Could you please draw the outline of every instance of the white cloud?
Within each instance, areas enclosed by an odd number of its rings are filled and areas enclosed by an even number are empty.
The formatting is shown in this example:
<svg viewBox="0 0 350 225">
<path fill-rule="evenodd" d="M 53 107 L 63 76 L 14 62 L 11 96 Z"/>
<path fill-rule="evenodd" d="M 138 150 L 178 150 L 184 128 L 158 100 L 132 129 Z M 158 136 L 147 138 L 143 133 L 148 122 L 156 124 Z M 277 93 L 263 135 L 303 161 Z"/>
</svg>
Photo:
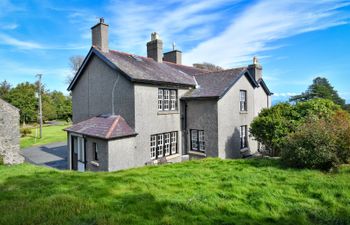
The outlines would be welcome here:
<svg viewBox="0 0 350 225">
<path fill-rule="evenodd" d="M 349 2 L 334 0 L 313 1 L 293 0 L 273 1 L 275 0 L 263 0 L 248 8 L 239 16 L 233 19 L 231 25 L 226 28 L 226 30 L 217 36 L 200 44 L 189 52 L 184 54 L 184 62 L 190 64 L 194 62 L 208 61 L 226 67 L 244 63 L 252 58 L 253 55 L 258 54 L 269 49 L 273 41 L 306 32 L 323 29 L 347 23 L 349 15 L 345 15 L 338 11 L 341 8 L 350 4 Z"/>
<path fill-rule="evenodd" d="M 28 49 L 42 49 L 43 47 L 43 46 L 37 43 L 29 41 L 25 41 L 19 40 L 10 36 L 4 34 L 0 34 L 0 44 L 4 44 L 14 46 L 19 48 Z"/>
<path fill-rule="evenodd" d="M 19 25 L 15 23 L 9 23 L 7 24 L 0 24 L 0 29 L 7 30 L 13 30 L 17 28 L 18 28 Z"/>
<path fill-rule="evenodd" d="M 286 92 L 284 93 L 274 93 L 274 95 L 272 96 L 277 97 L 287 97 L 294 96 L 299 94 L 301 93 Z"/>
<path fill-rule="evenodd" d="M 111 44 L 118 49 L 128 51 L 132 51 L 138 54 L 144 54 L 146 51 L 145 46 L 146 42 L 150 40 L 150 34 L 155 31 L 159 33 L 164 43 L 164 48 L 169 49 L 173 41 L 177 42 L 180 48 L 185 42 L 206 40 L 212 36 L 215 24 L 217 21 L 225 19 L 224 15 L 219 13 L 216 9 L 229 4 L 233 5 L 237 1 L 227 0 L 204 0 L 199 2 L 190 0 L 155 1 L 152 3 L 143 4 L 134 0 L 135 1 L 113 1 L 107 6 L 111 13 L 111 18 L 106 18 L 106 22 L 110 24 Z"/>
</svg>

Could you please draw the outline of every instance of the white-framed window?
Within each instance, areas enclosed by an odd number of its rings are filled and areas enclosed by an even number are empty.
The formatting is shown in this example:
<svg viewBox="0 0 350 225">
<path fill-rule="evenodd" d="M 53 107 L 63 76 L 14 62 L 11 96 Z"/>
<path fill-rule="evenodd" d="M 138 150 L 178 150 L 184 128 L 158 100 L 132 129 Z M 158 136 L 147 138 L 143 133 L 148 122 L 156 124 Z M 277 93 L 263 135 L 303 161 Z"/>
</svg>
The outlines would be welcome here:
<svg viewBox="0 0 350 225">
<path fill-rule="evenodd" d="M 169 110 L 169 106 L 170 94 L 170 90 L 165 89 L 164 92 L 164 101 L 163 99 L 164 103 L 164 110 L 167 111 Z"/>
<path fill-rule="evenodd" d="M 164 142 L 165 140 L 164 146 L 165 156 L 171 155 L 170 154 L 170 133 L 165 133 L 164 136 Z"/>
<path fill-rule="evenodd" d="M 191 150 L 198 151 L 198 130 L 192 130 L 190 131 L 191 137 Z"/>
<path fill-rule="evenodd" d="M 190 130 L 191 142 L 191 150 L 196 151 L 204 152 L 205 150 L 205 144 L 204 131 L 202 130 L 192 129 Z"/>
<path fill-rule="evenodd" d="M 156 143 L 156 135 L 151 135 L 150 142 L 150 153 L 151 159 L 155 159 L 156 157 L 156 152 L 157 148 Z"/>
<path fill-rule="evenodd" d="M 176 110 L 177 100 L 177 94 L 176 90 L 171 90 L 170 93 L 170 110 Z"/>
<path fill-rule="evenodd" d="M 163 134 L 158 134 L 157 137 L 157 157 L 162 157 L 163 155 L 163 149 L 164 145 L 163 136 L 164 138 Z"/>
<path fill-rule="evenodd" d="M 173 89 L 167 89 L 159 88 L 158 91 L 158 111 L 167 111 L 171 110 L 173 111 L 177 110 L 177 90 Z"/>
<path fill-rule="evenodd" d="M 171 132 L 171 154 L 173 154 L 177 153 L 177 132 Z"/>
<path fill-rule="evenodd" d="M 241 126 L 240 127 L 240 145 L 241 149 L 242 149 L 247 147 L 247 126 L 245 125 Z"/>
<path fill-rule="evenodd" d="M 175 154 L 178 152 L 177 145 L 177 131 L 172 131 L 174 132 L 170 132 L 159 134 L 151 135 L 150 138 L 150 153 L 151 159 L 155 159 Z"/>
<path fill-rule="evenodd" d="M 247 111 L 247 91 L 245 90 L 240 90 L 240 111 Z"/>
<path fill-rule="evenodd" d="M 163 89 L 158 89 L 158 110 L 161 111 L 163 110 Z"/>
</svg>

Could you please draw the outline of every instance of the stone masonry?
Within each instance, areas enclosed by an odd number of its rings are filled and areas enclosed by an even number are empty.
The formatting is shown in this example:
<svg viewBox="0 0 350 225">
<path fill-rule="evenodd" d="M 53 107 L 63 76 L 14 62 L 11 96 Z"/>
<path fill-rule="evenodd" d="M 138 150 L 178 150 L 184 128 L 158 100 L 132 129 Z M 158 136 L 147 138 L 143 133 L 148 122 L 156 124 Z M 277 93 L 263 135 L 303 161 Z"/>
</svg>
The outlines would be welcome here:
<svg viewBox="0 0 350 225">
<path fill-rule="evenodd" d="M 19 146 L 20 134 L 19 109 L 4 101 L 0 98 L 0 160 L 4 161 L 0 163 L 9 164 L 9 165 L 22 163 L 25 159 L 19 154 L 20 148 Z"/>
</svg>

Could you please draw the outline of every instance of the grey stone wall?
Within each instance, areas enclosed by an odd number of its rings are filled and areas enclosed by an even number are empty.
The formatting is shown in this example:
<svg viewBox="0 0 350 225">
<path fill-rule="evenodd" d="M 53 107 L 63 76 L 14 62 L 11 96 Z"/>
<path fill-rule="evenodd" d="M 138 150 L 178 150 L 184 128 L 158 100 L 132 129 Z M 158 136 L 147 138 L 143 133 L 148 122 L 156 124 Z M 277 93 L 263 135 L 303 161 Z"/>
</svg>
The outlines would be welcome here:
<svg viewBox="0 0 350 225">
<path fill-rule="evenodd" d="M 21 163 L 25 160 L 19 153 L 20 149 L 19 144 L 20 137 L 19 110 L 8 103 L 0 99 L 0 158 L 2 158 L 4 164 L 17 164 Z"/>
</svg>

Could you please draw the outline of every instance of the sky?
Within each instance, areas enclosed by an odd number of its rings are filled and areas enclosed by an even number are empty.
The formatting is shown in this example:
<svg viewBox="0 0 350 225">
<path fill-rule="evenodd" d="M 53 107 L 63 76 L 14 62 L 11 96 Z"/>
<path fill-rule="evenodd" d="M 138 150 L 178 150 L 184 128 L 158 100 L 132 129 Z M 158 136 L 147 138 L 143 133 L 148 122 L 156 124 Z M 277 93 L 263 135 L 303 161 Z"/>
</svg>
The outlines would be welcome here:
<svg viewBox="0 0 350 225">
<path fill-rule="evenodd" d="M 274 95 L 272 100 L 277 101 L 288 100 L 289 96 L 304 92 L 316 76 L 326 77 L 344 99 L 350 104 L 349 64 L 350 58 L 350 0 L 259 0 L 251 1 L 229 0 L 169 0 L 165 1 L 155 0 L 92 0 L 88 1 L 82 0 L 63 1 L 37 0 L 20 1 L 0 0 L 0 82 L 6 80 L 13 85 L 26 81 L 34 82 L 38 73 L 43 74 L 43 81 L 48 89 L 62 91 L 67 94 L 67 86 L 66 79 L 71 73 L 69 62 L 71 56 L 88 54 L 91 44 L 91 27 L 98 22 L 98 18 L 103 17 L 109 26 L 109 48 L 138 55 L 146 55 L 146 42 L 150 40 L 150 32 L 158 32 L 164 44 L 164 51 L 171 50 L 174 41 L 177 49 L 183 51 L 183 63 L 187 65 L 204 62 L 213 63 L 225 68 L 250 65 L 254 56 L 258 57 L 260 63 L 263 67 L 263 78 Z"/>
</svg>

